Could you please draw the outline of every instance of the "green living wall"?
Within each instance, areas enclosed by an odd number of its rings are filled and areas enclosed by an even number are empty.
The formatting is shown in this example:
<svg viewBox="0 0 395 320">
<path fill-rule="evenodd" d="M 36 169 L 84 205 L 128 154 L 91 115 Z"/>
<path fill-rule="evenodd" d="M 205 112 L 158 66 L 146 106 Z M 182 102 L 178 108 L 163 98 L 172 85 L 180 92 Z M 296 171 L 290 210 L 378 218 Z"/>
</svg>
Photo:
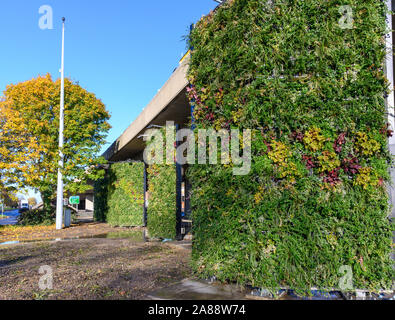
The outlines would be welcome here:
<svg viewBox="0 0 395 320">
<path fill-rule="evenodd" d="M 386 3 L 375 0 L 303 0 L 287 1 L 235 0 L 228 2 L 198 22 L 190 35 L 192 51 L 189 74 L 189 98 L 194 107 L 194 120 L 197 128 L 253 129 L 251 172 L 245 176 L 233 176 L 231 166 L 193 165 L 187 173 L 192 185 L 192 208 L 194 224 L 193 267 L 202 277 L 215 276 L 219 280 L 270 288 L 289 287 L 300 290 L 316 287 L 323 289 L 339 287 L 342 266 L 350 267 L 353 274 L 353 287 L 375 290 L 391 288 L 393 276 L 391 253 L 392 238 L 387 191 L 390 161 L 387 149 L 387 138 L 391 133 L 387 128 L 385 100 L 388 84 L 383 72 Z M 353 14 L 352 26 L 344 28 L 344 19 L 339 8 L 348 4 Z"/>
<path fill-rule="evenodd" d="M 105 178 L 95 183 L 95 208 L 94 213 L 96 221 L 104 221 L 113 226 L 143 226 L 144 190 L 144 163 L 140 162 L 126 163 L 113 163 L 106 173 Z"/>
<path fill-rule="evenodd" d="M 176 235 L 176 174 L 175 165 L 158 164 L 149 166 L 148 171 L 148 178 L 149 200 L 147 215 L 147 227 L 149 232 L 149 236 L 154 238 L 171 239 L 175 239 Z"/>
</svg>

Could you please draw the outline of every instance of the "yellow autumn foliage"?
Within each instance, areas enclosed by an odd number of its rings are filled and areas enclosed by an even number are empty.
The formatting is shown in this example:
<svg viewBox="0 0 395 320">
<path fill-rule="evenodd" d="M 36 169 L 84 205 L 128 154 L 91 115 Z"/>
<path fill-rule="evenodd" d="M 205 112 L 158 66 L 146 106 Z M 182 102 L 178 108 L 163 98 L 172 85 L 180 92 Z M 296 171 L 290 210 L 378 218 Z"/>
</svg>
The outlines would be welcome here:
<svg viewBox="0 0 395 320">
<path fill-rule="evenodd" d="M 45 197 L 53 196 L 56 184 L 59 157 L 58 142 L 59 120 L 60 80 L 53 81 L 50 75 L 42 76 L 17 84 L 8 85 L 0 102 L 0 176 L 3 185 L 15 185 L 38 189 Z M 97 164 L 102 161 L 97 155 L 110 127 L 107 121 L 110 117 L 103 103 L 92 94 L 88 92 L 78 84 L 73 82 L 69 79 L 65 79 L 65 114 L 64 147 L 63 152 L 65 161 L 64 172 L 66 187 L 66 191 L 75 192 L 83 192 L 91 187 L 85 182 L 89 179 L 94 180 L 100 176 L 99 171 L 91 170 Z"/>
</svg>

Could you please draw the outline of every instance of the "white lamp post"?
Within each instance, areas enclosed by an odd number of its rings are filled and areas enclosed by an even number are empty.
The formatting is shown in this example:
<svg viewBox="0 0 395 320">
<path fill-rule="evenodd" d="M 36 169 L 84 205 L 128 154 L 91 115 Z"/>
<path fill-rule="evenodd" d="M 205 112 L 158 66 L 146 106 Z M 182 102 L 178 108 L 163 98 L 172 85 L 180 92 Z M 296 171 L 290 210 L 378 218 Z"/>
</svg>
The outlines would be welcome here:
<svg viewBox="0 0 395 320">
<path fill-rule="evenodd" d="M 64 163 L 64 156 L 62 151 L 64 144 L 63 138 L 64 124 L 64 40 L 65 22 L 65 18 L 62 18 L 63 23 L 62 24 L 62 49 L 61 68 L 60 73 L 61 71 L 61 86 L 60 105 L 59 128 L 59 156 L 60 156 L 58 172 L 57 198 L 56 215 L 56 229 L 61 230 L 63 226 L 63 189 L 64 191 L 63 184 L 63 178 L 62 171 Z"/>
</svg>

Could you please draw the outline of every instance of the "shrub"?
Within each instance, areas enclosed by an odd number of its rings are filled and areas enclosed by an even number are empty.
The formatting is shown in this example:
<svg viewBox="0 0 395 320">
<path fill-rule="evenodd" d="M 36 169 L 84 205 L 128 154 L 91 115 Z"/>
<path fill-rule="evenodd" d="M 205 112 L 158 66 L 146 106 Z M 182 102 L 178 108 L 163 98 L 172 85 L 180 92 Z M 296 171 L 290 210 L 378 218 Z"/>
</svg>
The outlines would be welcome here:
<svg viewBox="0 0 395 320">
<path fill-rule="evenodd" d="M 345 265 L 352 267 L 354 287 L 374 290 L 391 288 L 394 273 L 390 257 L 392 238 L 387 191 L 390 160 L 388 152 L 385 95 L 388 89 L 383 70 L 385 55 L 385 1 L 355 0 L 347 2 L 354 11 L 353 29 L 339 28 L 339 7 L 345 1 L 307 0 L 279 1 L 235 0 L 222 5 L 216 12 L 200 20 L 190 34 L 190 45 L 193 49 L 188 77 L 190 81 L 189 97 L 193 107 L 196 128 L 254 128 L 252 143 L 253 158 L 251 172 L 245 176 L 232 176 L 232 166 L 191 166 L 187 174 L 192 186 L 192 205 L 194 224 L 193 264 L 195 271 L 203 277 L 215 276 L 220 280 L 269 288 L 290 287 L 298 290 L 338 288 L 341 267 Z"/>
<path fill-rule="evenodd" d="M 144 186 L 144 164 L 140 162 L 134 162 L 132 163 L 114 163 L 107 172 L 105 178 L 95 183 L 95 219 L 98 221 L 105 221 L 114 226 L 143 226 Z"/>
<path fill-rule="evenodd" d="M 18 224 L 24 226 L 48 225 L 47 226 L 54 224 L 56 219 L 56 212 L 52 207 L 51 209 L 37 210 L 30 210 L 22 212 L 18 218 Z"/>
</svg>

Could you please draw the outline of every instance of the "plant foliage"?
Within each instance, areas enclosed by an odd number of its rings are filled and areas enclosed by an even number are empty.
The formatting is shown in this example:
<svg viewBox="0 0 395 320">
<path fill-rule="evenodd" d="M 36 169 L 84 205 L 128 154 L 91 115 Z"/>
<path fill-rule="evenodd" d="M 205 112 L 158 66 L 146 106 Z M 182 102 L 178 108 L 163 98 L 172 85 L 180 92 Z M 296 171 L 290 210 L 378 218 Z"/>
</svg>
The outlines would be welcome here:
<svg viewBox="0 0 395 320">
<path fill-rule="evenodd" d="M 31 210 L 23 211 L 18 218 L 18 224 L 24 226 L 33 226 L 42 225 L 49 226 L 55 224 L 56 214 L 55 210 L 51 208 L 52 209 L 35 210 Z"/>
<path fill-rule="evenodd" d="M 17 186 L 21 188 L 29 187 L 40 191 L 45 207 L 49 209 L 51 200 L 55 195 L 59 155 L 58 147 L 60 91 L 60 80 L 53 81 L 50 74 L 17 84 L 8 85 L 0 101 L 0 176 L 3 184 Z M 110 126 L 107 121 L 110 117 L 103 103 L 94 95 L 69 79 L 65 79 L 65 114 L 64 147 L 62 151 L 64 155 L 64 164 L 63 171 L 65 186 L 65 191 L 74 194 L 83 193 L 91 188 L 89 181 L 98 179 L 102 177 L 103 171 L 97 169 L 99 164 L 104 163 L 104 158 L 96 157 L 104 141 Z"/>
<path fill-rule="evenodd" d="M 354 287 L 374 290 L 391 288 L 393 276 L 391 253 L 392 238 L 387 191 L 390 161 L 386 138 L 393 133 L 387 130 L 385 98 L 389 86 L 382 70 L 385 57 L 386 9 L 384 1 L 362 0 L 336 1 L 314 0 L 262 1 L 258 0 L 231 0 L 197 23 L 190 35 L 190 45 L 193 49 L 188 77 L 190 81 L 189 97 L 193 107 L 196 128 L 254 128 L 252 143 L 253 158 L 251 173 L 245 176 L 233 176 L 231 166 L 192 166 L 187 174 L 192 184 L 192 202 L 194 226 L 193 264 L 196 271 L 203 277 L 214 276 L 223 281 L 229 280 L 266 288 L 290 287 L 298 290 L 338 288 L 341 266 L 351 266 L 353 273 Z M 353 25 L 351 29 L 341 28 L 339 22 L 342 18 L 338 8 L 347 4 L 353 9 Z"/>
<path fill-rule="evenodd" d="M 149 165 L 147 170 L 148 176 L 148 194 L 149 192 L 147 215 L 147 225 L 150 237 L 154 238 L 171 239 L 175 239 L 176 235 L 176 173 L 174 140 L 172 143 L 171 133 L 175 133 L 175 125 L 169 125 L 165 128 L 159 129 L 150 129 L 147 133 L 148 138 L 146 142 L 145 159 Z"/>
<path fill-rule="evenodd" d="M 167 165 L 164 164 L 160 165 L 153 165 L 148 168 L 149 194 L 149 202 L 147 216 L 147 225 L 150 237 L 168 239 L 175 239 L 176 233 L 176 174 L 175 165 Z"/>
<path fill-rule="evenodd" d="M 143 226 L 144 188 L 144 164 L 140 162 L 134 162 L 132 163 L 118 163 L 112 164 L 106 173 L 105 177 L 95 183 L 95 208 L 94 213 L 96 221 L 104 221 L 113 226 L 121 226 L 125 227 L 138 226 Z"/>
</svg>

